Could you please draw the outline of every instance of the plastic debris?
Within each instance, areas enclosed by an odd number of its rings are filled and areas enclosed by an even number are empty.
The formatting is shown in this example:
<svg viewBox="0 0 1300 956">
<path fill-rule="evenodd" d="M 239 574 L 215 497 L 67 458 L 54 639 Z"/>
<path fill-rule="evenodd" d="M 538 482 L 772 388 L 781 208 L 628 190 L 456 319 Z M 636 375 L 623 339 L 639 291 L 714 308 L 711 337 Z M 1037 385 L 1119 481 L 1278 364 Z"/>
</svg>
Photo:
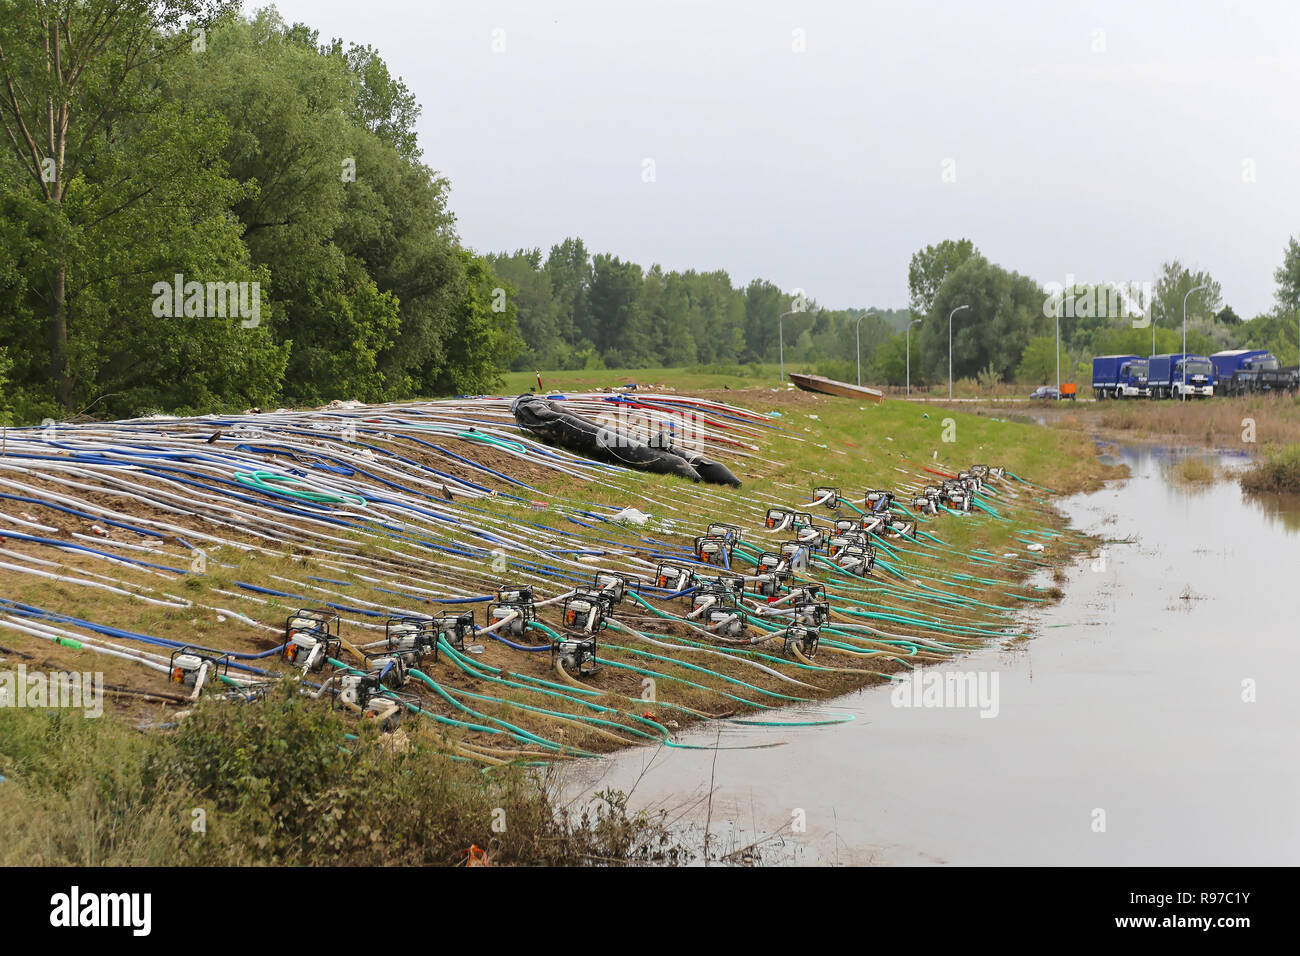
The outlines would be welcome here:
<svg viewBox="0 0 1300 956">
<path fill-rule="evenodd" d="M 651 516 L 635 508 L 625 508 L 613 516 L 611 520 L 621 523 L 626 523 L 640 526 L 646 524 Z"/>
</svg>

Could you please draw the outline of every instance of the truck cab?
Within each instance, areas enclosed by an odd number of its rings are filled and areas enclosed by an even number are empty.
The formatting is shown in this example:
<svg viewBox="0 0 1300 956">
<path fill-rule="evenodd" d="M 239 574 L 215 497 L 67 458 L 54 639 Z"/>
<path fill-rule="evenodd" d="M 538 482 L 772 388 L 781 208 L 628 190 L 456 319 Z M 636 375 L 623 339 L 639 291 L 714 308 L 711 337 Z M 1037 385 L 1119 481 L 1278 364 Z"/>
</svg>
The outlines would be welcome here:
<svg viewBox="0 0 1300 956">
<path fill-rule="evenodd" d="M 1183 353 L 1152 355 L 1149 360 L 1149 378 L 1152 398 L 1164 398 L 1189 396 L 1196 397 L 1209 397 L 1213 395 L 1215 382 L 1214 367 L 1208 357 Z"/>
<path fill-rule="evenodd" d="M 1133 355 L 1096 356 L 1093 360 L 1093 390 L 1098 400 L 1146 396 L 1150 392 L 1148 358 Z"/>
</svg>

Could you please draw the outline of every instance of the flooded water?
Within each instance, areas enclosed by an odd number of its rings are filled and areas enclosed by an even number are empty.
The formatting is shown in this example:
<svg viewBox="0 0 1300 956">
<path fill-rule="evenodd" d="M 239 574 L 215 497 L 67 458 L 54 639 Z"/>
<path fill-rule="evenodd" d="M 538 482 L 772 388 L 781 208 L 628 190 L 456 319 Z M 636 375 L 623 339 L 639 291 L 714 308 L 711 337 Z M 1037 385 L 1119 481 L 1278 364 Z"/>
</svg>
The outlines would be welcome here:
<svg viewBox="0 0 1300 956">
<path fill-rule="evenodd" d="M 864 690 L 807 711 L 771 712 L 772 721 L 851 714 L 853 721 L 835 726 L 766 728 L 710 725 L 683 736 L 682 743 L 733 748 L 782 742 L 772 749 L 642 749 L 572 769 L 571 795 L 611 787 L 631 792 L 633 806 L 669 810 L 669 818 L 699 835 L 707 824 L 715 846 L 731 851 L 778 832 L 758 847 L 763 863 L 919 864 L 1210 865 L 1300 863 L 1300 625 L 1300 502 L 1246 499 L 1231 480 L 1192 491 L 1168 482 L 1169 451 L 1113 446 L 1108 451 L 1131 467 L 1132 479 L 1062 503 L 1076 527 L 1113 540 L 1100 558 L 1079 560 L 1068 572 L 1065 599 L 1030 619 L 1035 637 L 1012 650 L 993 646 L 937 670 L 997 675 L 997 716 L 984 718 L 976 708 L 895 707 L 891 687 Z M 1231 468 L 1242 459 L 1198 451 Z"/>
</svg>

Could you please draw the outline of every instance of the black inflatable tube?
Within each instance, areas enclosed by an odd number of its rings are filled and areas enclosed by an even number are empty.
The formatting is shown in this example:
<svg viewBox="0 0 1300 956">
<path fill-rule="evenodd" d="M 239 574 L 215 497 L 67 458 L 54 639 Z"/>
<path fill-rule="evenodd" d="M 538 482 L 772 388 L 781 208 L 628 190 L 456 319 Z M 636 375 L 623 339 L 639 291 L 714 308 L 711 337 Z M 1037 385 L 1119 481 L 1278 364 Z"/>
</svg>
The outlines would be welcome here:
<svg viewBox="0 0 1300 956">
<path fill-rule="evenodd" d="M 598 461 L 663 474 L 671 474 L 694 481 L 738 487 L 742 484 L 725 465 L 686 449 L 654 447 L 628 434 L 623 430 L 602 425 L 565 410 L 556 403 L 532 394 L 523 394 L 512 403 L 511 410 L 518 425 L 544 441 Z"/>
</svg>

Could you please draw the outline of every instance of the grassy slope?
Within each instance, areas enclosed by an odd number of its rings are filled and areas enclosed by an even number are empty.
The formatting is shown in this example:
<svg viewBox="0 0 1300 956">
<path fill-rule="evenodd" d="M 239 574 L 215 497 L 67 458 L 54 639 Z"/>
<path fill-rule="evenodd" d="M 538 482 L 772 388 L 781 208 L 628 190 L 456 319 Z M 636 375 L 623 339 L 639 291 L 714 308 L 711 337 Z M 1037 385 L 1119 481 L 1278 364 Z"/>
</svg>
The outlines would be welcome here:
<svg viewBox="0 0 1300 956">
<path fill-rule="evenodd" d="M 606 524 L 591 532 L 565 523 L 565 513 L 598 504 L 633 505 L 675 521 L 674 532 L 652 532 L 668 541 L 685 542 L 711 520 L 736 520 L 754 537 L 765 506 L 798 504 L 817 485 L 835 485 L 856 502 L 868 487 L 890 488 L 923 465 L 954 470 L 978 462 L 999 465 L 1060 492 L 1088 488 L 1117 473 L 1096 461 L 1091 442 L 1061 430 L 896 402 L 864 407 L 852 400 L 756 387 L 712 392 L 703 387 L 718 381 L 683 382 L 682 390 L 780 415 L 771 419 L 783 429 L 764 441 L 758 457 L 731 463 L 746 485 L 739 492 L 688 484 L 670 477 L 619 471 L 609 488 L 574 488 L 572 482 L 550 480 L 535 487 L 547 510 L 533 511 L 499 498 L 485 503 L 487 511 L 576 531 L 575 547 L 598 538 L 635 551 L 638 535 Z M 1019 608 L 1049 595 L 1027 589 L 1022 582 L 1031 569 L 1063 561 L 1089 543 L 1069 536 L 1055 539 L 1044 555 L 1029 554 L 1017 536 L 1025 530 L 1061 526 L 1044 500 L 998 505 L 1010 521 L 941 516 L 924 525 L 960 552 L 979 547 L 997 555 L 1008 549 L 1021 557 L 1003 567 L 973 566 L 952 555 L 910 559 L 909 575 L 944 578 L 946 587 L 992 605 Z M 0 594 L 95 621 L 171 638 L 237 650 L 260 650 L 276 644 L 271 632 L 258 633 L 207 613 L 161 609 L 125 597 L 12 575 L 0 576 Z M 751 670 L 687 653 L 668 653 L 607 631 L 602 637 L 604 660 L 651 668 L 659 675 L 660 699 L 713 714 L 749 709 L 735 698 L 772 705 L 790 697 L 790 687 Z M 273 587 L 317 573 L 352 580 L 347 596 L 391 602 L 349 573 L 322 567 L 315 557 L 211 554 L 212 572 L 178 585 L 138 571 L 106 569 L 123 579 L 237 609 L 274 625 L 294 608 L 273 600 L 269 605 L 243 605 L 213 593 L 237 580 Z M 446 688 L 502 695 L 501 704 L 479 703 L 482 712 L 587 751 L 598 752 L 643 740 L 630 732 L 638 726 L 624 715 L 613 737 L 524 710 L 509 703 L 543 706 L 568 714 L 584 713 L 577 705 L 519 690 L 504 691 L 461 673 L 444 661 L 434 673 Z M 177 689 L 136 666 L 3 632 L 0 656 L 27 657 L 29 667 L 103 670 L 108 683 L 164 694 Z M 875 674 L 899 669 L 901 663 L 822 650 L 817 663 L 841 670 L 798 673 L 818 688 L 798 692 L 816 700 L 882 679 Z M 357 554 L 374 554 L 383 545 L 409 556 L 413 573 L 479 594 L 506 577 L 488 568 L 438 567 L 424 551 L 362 534 L 355 536 Z M 642 688 L 640 675 L 608 666 L 589 683 L 607 694 L 601 702 L 634 711 L 650 710 L 670 727 L 684 726 L 694 719 L 683 710 L 631 704 Z M 929 602 L 883 578 L 840 588 L 845 600 L 863 600 L 875 608 L 915 613 Z M 490 641 L 479 661 L 515 672 L 554 678 L 544 654 L 522 655 Z M 170 720 L 176 706 L 125 696 L 115 701 L 115 713 L 133 720 Z M 1015 631 L 995 608 L 972 607 L 943 613 L 947 623 Z M 628 380 L 628 372 L 580 372 L 558 377 L 554 385 L 583 387 Z M 682 628 L 647 617 L 625 605 L 618 616 L 648 631 L 688 636 Z M 0 740 L 0 771 L 13 777 L 24 756 Z M 498 737 L 469 733 L 457 737 L 484 752 L 503 745 Z M 31 809 L 33 795 L 11 781 L 0 797 Z M 960 584 L 951 575 L 969 570 L 1000 582 L 997 586 Z M 104 565 L 68 558 L 67 570 L 106 571 Z M 426 708 L 452 716 L 456 711 L 426 693 Z M 650 660 L 636 651 L 664 654 L 670 660 Z M 684 666 L 688 662 L 717 669 L 711 673 Z M 947 418 L 954 442 L 942 441 Z M 481 446 L 471 445 L 461 451 L 482 456 Z M 737 693 L 736 678 L 751 685 Z M 555 613 L 542 616 L 555 626 Z M 948 636 L 939 628 L 927 636 Z"/>
</svg>

